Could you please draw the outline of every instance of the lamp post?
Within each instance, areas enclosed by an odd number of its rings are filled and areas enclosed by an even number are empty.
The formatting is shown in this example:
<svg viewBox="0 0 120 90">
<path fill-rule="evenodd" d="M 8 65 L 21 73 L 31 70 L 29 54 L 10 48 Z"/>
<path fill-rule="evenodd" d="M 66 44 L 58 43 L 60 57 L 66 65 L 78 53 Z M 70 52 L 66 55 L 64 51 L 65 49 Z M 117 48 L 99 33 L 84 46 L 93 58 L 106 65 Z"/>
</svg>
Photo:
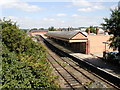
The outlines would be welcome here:
<svg viewBox="0 0 120 90">
<path fill-rule="evenodd" d="M 107 42 L 103 42 L 105 45 L 105 53 L 106 51 L 106 45 L 110 43 Z"/>
<path fill-rule="evenodd" d="M 104 45 L 105 43 L 105 51 L 103 52 L 103 56 L 106 61 L 107 58 L 106 47 L 107 44 L 110 44 L 107 42 L 103 42 Z"/>
</svg>

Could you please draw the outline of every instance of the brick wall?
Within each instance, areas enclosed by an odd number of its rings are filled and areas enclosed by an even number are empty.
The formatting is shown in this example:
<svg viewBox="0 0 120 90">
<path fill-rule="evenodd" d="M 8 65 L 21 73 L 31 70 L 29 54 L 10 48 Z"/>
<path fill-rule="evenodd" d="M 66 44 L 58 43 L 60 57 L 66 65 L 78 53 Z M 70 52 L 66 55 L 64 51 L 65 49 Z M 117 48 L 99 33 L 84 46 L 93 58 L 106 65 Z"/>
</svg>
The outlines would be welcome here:
<svg viewBox="0 0 120 90">
<path fill-rule="evenodd" d="M 88 38 L 83 35 L 84 34 L 79 33 L 72 38 L 73 39 L 77 39 L 86 38 Z"/>
<path fill-rule="evenodd" d="M 90 40 L 90 47 L 89 45 L 90 49 L 89 47 L 90 53 L 103 53 L 101 52 L 105 51 L 105 44 L 102 42 L 107 42 L 111 36 L 107 35 L 88 35 L 87 38 L 88 36 L 88 40 Z M 106 45 L 106 50 L 109 51 L 113 51 L 113 49 L 109 49 L 109 47 L 110 46 Z"/>
</svg>

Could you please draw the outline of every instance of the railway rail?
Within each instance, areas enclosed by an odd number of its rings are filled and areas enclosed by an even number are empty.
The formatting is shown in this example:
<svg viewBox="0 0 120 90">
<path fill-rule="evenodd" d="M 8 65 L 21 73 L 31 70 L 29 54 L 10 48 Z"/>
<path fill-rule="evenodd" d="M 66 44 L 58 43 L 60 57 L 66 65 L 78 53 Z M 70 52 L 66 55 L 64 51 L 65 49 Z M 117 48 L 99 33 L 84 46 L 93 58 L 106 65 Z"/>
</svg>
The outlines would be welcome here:
<svg viewBox="0 0 120 90">
<path fill-rule="evenodd" d="M 48 54 L 48 59 L 57 72 L 64 78 L 67 83 L 68 83 L 69 87 L 73 88 L 73 89 L 77 87 L 84 89 L 85 89 L 89 88 L 85 85 L 84 81 L 87 82 L 97 83 L 96 82 L 95 80 L 97 76 L 97 80 L 99 79 L 101 81 L 107 83 L 108 86 L 111 86 L 111 88 L 120 89 L 119 86 L 117 86 L 111 83 L 104 79 L 92 72 L 90 72 L 94 70 L 89 71 L 91 70 L 89 69 L 93 69 L 95 68 L 91 68 L 87 69 L 80 66 L 81 64 L 82 63 L 85 67 L 86 65 L 87 64 L 82 62 L 84 61 L 80 62 L 77 62 L 79 61 L 71 56 L 70 58 L 69 55 L 65 54 L 65 52 L 63 52 L 52 45 L 51 46 L 49 42 L 48 42 L 42 37 L 43 40 L 49 48 L 50 48 L 60 56 L 56 58 L 60 58 L 56 60 L 53 55 L 54 54 Z M 71 68 L 72 69 L 75 71 L 80 73 L 84 79 L 82 82 L 78 77 L 77 78 L 74 74 L 70 73 Z M 63 62 L 69 65 L 69 66 L 70 67 L 66 68 L 58 62 L 60 61 L 64 61 Z M 57 64 L 55 65 L 51 62 L 56 62 Z M 107 87 L 105 86 L 103 84 L 105 83 L 101 84 L 105 87 L 103 88 Z M 85 73 L 87 73 L 91 73 L 90 75 Z M 63 69 L 58 69 L 61 67 Z M 86 81 L 84 80 L 88 80 L 89 81 Z M 90 78 L 92 77 L 93 77 L 94 78 Z M 56 67 L 57 65 L 57 69 Z"/>
<path fill-rule="evenodd" d="M 117 87 L 111 83 L 101 77 L 90 71 L 86 69 L 83 69 L 83 67 L 79 65 L 79 64 L 75 62 L 71 59 L 69 57 L 65 57 L 61 59 L 64 60 L 62 61 L 68 64 L 70 65 L 68 66 L 70 66 L 83 75 L 89 79 L 94 83 L 97 81 L 95 80 L 98 80 L 102 82 L 104 82 L 108 84 L 113 87 L 118 89 L 118 87 Z"/>
<path fill-rule="evenodd" d="M 66 82 L 67 82 L 68 86 L 69 87 L 73 89 L 78 88 L 86 90 L 88 89 L 83 85 L 82 84 L 79 80 L 66 69 L 55 59 L 52 55 L 48 54 L 47 57 L 49 61 L 51 64 L 59 74 L 63 77 Z M 56 64 L 53 64 L 53 61 L 55 63 L 56 61 Z"/>
</svg>

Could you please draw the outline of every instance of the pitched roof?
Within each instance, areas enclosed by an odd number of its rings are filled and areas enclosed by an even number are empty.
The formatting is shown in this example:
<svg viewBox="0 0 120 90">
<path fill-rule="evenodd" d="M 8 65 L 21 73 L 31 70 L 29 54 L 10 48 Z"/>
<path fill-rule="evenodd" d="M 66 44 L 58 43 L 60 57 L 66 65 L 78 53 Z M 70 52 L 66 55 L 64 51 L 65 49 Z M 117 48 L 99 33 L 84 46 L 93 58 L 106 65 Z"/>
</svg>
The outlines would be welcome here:
<svg viewBox="0 0 120 90">
<path fill-rule="evenodd" d="M 80 33 L 86 37 L 88 37 L 86 35 L 79 31 L 50 31 L 45 34 L 48 36 L 57 37 L 65 39 L 70 39 L 76 35 L 76 34 Z"/>
</svg>

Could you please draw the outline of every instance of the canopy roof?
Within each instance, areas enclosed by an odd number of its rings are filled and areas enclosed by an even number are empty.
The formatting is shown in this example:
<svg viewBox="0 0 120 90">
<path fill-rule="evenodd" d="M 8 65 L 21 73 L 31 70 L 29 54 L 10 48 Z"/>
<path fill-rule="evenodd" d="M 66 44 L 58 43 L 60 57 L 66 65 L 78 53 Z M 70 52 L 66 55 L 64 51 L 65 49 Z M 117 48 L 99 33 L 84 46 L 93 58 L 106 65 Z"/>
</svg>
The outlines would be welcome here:
<svg viewBox="0 0 120 90">
<path fill-rule="evenodd" d="M 65 39 L 69 39 L 68 40 L 73 38 L 73 37 L 79 33 L 81 33 L 84 37 L 88 37 L 86 35 L 79 31 L 50 31 L 46 33 L 47 36 L 56 37 Z"/>
</svg>

